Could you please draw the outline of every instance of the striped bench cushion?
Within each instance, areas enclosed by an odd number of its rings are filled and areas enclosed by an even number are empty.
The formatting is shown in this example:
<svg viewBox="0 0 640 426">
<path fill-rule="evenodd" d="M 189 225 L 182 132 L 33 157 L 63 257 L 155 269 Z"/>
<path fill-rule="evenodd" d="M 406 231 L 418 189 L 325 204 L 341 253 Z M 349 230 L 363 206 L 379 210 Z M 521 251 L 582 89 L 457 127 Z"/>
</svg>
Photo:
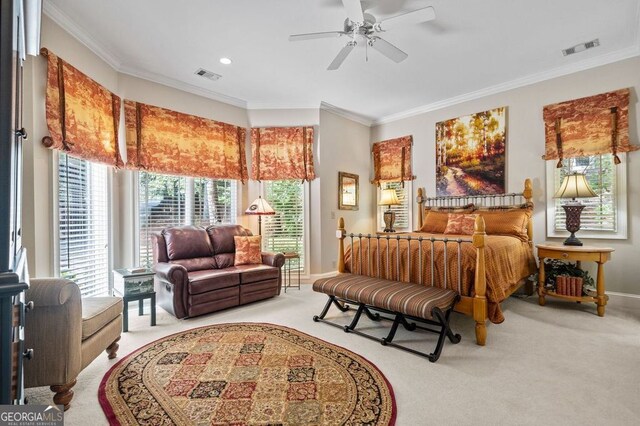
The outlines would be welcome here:
<svg viewBox="0 0 640 426">
<path fill-rule="evenodd" d="M 313 290 L 319 292 L 345 299 L 416 317 L 430 320 L 432 318 L 431 311 L 435 306 L 445 311 L 451 308 L 457 295 L 453 290 L 426 286 L 417 284 L 387 280 L 366 276 L 343 273 L 331 278 L 319 279 L 313 285 Z"/>
</svg>

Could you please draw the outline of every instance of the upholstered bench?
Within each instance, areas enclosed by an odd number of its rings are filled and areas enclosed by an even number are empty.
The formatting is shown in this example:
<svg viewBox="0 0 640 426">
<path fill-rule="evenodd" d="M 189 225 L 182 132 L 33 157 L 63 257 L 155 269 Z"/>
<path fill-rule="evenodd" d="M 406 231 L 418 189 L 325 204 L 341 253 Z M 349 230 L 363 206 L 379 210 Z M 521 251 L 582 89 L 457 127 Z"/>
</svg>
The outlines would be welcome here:
<svg viewBox="0 0 640 426">
<path fill-rule="evenodd" d="M 382 345 L 390 345 L 426 357 L 432 362 L 436 362 L 442 351 L 445 335 L 453 343 L 459 343 L 460 335 L 454 335 L 449 326 L 449 319 L 452 309 L 458 298 L 457 293 L 452 290 L 353 274 L 341 273 L 332 278 L 318 279 L 313 285 L 313 290 L 329 295 L 329 299 L 320 315 L 313 317 L 314 321 L 321 321 L 344 329 L 345 332 L 351 332 L 377 340 L 379 339 L 355 329 L 363 313 L 376 322 L 383 319 L 393 320 L 393 324 L 387 336 L 381 339 Z M 401 323 L 410 332 L 417 328 L 439 334 L 437 345 L 433 353 L 427 354 L 392 342 L 398 327 Z M 349 326 L 343 326 L 324 319 L 332 304 L 343 312 L 350 308 L 342 303 L 353 304 L 359 306 Z M 414 323 L 410 323 L 406 320 L 415 321 L 438 327 L 438 329 L 418 326 Z M 394 318 L 381 316 L 379 312 L 394 315 Z"/>
</svg>

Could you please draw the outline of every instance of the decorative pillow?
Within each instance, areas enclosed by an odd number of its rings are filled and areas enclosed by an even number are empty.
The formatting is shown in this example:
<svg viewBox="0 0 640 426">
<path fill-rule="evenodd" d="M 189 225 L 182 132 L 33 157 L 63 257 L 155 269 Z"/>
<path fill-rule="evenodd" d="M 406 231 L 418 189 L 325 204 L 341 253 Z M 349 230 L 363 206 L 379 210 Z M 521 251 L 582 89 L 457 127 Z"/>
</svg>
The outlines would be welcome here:
<svg viewBox="0 0 640 426">
<path fill-rule="evenodd" d="M 507 210 L 477 210 L 476 213 L 483 217 L 485 224 L 486 233 L 490 235 L 507 235 L 514 236 L 525 242 L 528 241 L 527 226 L 532 214 L 532 207 Z"/>
<path fill-rule="evenodd" d="M 476 214 L 469 214 L 449 213 L 448 220 L 444 234 L 468 235 L 472 235 L 474 232 L 474 227 L 475 221 L 478 215 Z"/>
<path fill-rule="evenodd" d="M 500 210 L 498 211 L 515 210 L 522 210 L 533 209 L 533 203 L 527 202 L 522 204 L 516 205 L 509 205 L 487 206 L 477 206 L 474 211 L 493 211 Z"/>
<path fill-rule="evenodd" d="M 474 208 L 474 204 L 468 204 L 463 206 L 449 207 L 425 207 L 425 216 L 423 225 L 419 232 L 441 234 L 445 232 L 448 223 L 449 213 L 472 213 Z"/>
<path fill-rule="evenodd" d="M 235 250 L 235 258 L 234 265 L 255 264 L 262 264 L 261 247 L 261 235 L 255 236 L 234 236 Z"/>
</svg>

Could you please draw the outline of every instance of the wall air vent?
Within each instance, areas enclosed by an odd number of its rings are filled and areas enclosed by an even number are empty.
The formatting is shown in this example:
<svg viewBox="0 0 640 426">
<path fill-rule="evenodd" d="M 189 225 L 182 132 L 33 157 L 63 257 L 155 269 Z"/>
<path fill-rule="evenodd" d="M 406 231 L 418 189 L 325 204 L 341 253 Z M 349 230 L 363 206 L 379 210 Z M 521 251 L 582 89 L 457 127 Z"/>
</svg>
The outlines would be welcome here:
<svg viewBox="0 0 640 426">
<path fill-rule="evenodd" d="M 566 56 L 581 52 L 592 48 L 600 46 L 599 39 L 594 39 L 594 40 L 579 44 L 569 48 L 565 49 L 562 50 L 563 55 Z"/>
<path fill-rule="evenodd" d="M 222 76 L 213 72 L 206 70 L 202 68 L 199 68 L 199 69 L 195 71 L 195 74 L 212 81 L 216 81 L 220 79 Z"/>
</svg>

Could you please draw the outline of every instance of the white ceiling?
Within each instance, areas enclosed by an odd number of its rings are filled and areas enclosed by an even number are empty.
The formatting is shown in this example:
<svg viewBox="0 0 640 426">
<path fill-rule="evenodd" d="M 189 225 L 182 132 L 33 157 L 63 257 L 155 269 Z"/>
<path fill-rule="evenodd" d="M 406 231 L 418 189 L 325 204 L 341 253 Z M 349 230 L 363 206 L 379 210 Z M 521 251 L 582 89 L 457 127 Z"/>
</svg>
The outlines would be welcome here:
<svg viewBox="0 0 640 426">
<path fill-rule="evenodd" d="M 412 111 L 427 109 L 587 68 L 640 54 L 640 0 L 371 0 L 363 2 L 368 12 L 379 18 L 432 5 L 437 13 L 434 21 L 390 31 L 383 37 L 409 54 L 408 59 L 398 65 L 370 49 L 367 63 L 364 46 L 356 48 L 338 71 L 326 71 L 328 65 L 347 40 L 343 38 L 288 42 L 288 34 L 341 30 L 346 15 L 340 0 L 134 0 L 45 0 L 45 12 L 119 70 L 248 108 L 316 108 L 324 102 L 372 121 L 384 121 Z M 567 57 L 561 55 L 561 49 L 599 37 L 600 47 Z M 200 67 L 219 73 L 224 77 L 214 83 L 193 74 Z M 217 61 L 222 55 L 231 58 L 234 64 L 226 67 Z"/>
</svg>

